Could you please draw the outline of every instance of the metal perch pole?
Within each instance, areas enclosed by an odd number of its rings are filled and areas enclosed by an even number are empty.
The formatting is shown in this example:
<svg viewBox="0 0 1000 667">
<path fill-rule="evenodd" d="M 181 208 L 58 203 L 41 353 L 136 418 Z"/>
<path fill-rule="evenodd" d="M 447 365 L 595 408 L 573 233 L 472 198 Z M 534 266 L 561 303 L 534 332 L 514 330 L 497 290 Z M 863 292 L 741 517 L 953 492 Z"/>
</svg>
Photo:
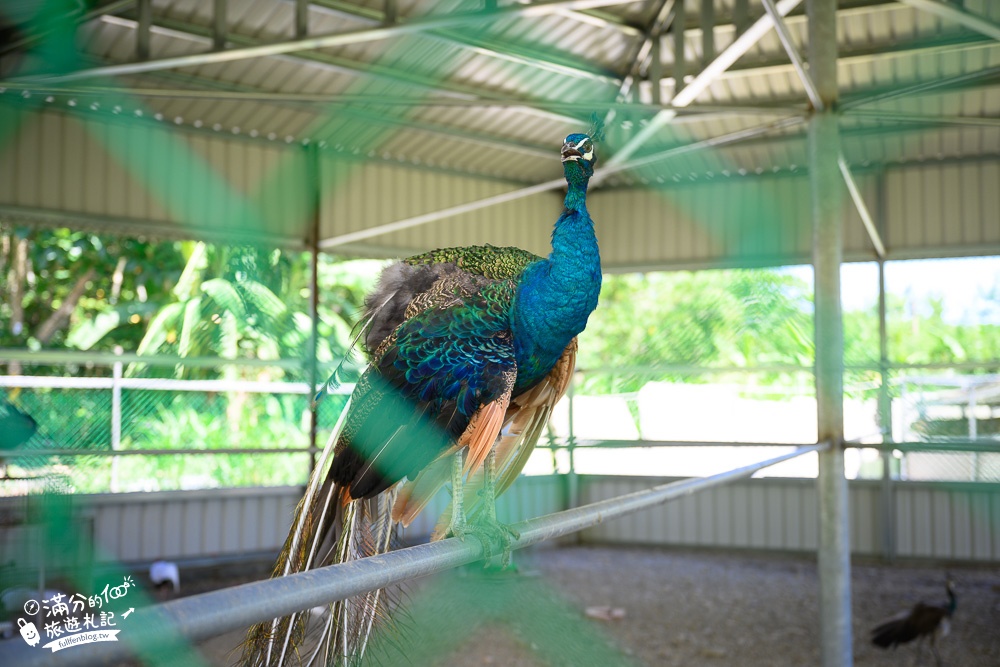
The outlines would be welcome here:
<svg viewBox="0 0 1000 667">
<path fill-rule="evenodd" d="M 121 641 L 74 646 L 71 651 L 51 653 L 17 640 L 0 646 L 0 664 L 29 667 L 65 664 L 79 667 L 116 664 L 132 655 L 136 646 L 144 651 L 169 652 L 181 642 L 194 642 L 308 608 L 359 595 L 411 579 L 444 571 L 483 558 L 483 546 L 477 541 L 452 538 L 367 558 L 274 579 L 269 579 L 193 596 L 136 611 L 137 623 L 118 626 Z M 762 469 L 809 453 L 826 450 L 827 443 L 800 446 L 792 452 L 709 477 L 687 479 L 521 522 L 511 526 L 521 536 L 510 544 L 512 549 L 518 549 L 575 532 L 624 515 L 750 476 Z"/>
</svg>

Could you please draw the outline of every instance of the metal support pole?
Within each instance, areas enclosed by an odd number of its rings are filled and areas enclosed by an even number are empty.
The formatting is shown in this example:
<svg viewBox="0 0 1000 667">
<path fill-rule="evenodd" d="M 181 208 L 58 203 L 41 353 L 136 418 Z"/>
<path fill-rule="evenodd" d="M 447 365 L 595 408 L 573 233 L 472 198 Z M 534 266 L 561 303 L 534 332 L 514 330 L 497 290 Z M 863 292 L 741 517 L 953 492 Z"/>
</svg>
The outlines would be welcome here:
<svg viewBox="0 0 1000 667">
<path fill-rule="evenodd" d="M 311 450 L 310 455 L 309 475 L 311 476 L 316 465 L 316 457 L 318 422 L 318 407 L 315 400 L 319 382 L 317 353 L 318 343 L 318 309 L 319 297 L 318 274 L 321 203 L 320 166 L 318 148 L 315 144 L 311 144 L 304 150 L 307 163 L 309 196 L 312 206 L 312 222 L 310 236 L 310 315 L 311 321 L 309 358 L 310 412 L 309 446 Z"/>
<path fill-rule="evenodd" d="M 750 25 L 749 17 L 748 0 L 735 0 L 733 11 L 733 20 L 735 27 L 735 33 L 737 37 L 743 34 Z"/>
<path fill-rule="evenodd" d="M 568 438 L 567 442 L 568 464 L 567 487 L 567 510 L 579 506 L 579 478 L 576 472 L 575 452 L 576 442 L 574 426 L 575 375 L 570 381 L 567 394 L 568 402 Z"/>
<path fill-rule="evenodd" d="M 879 295 L 878 299 L 880 350 L 879 368 L 880 372 L 879 411 L 883 443 L 891 443 L 893 439 L 892 428 L 890 382 L 886 320 L 885 273 L 885 260 L 880 256 L 878 264 Z M 890 448 L 885 448 L 880 453 L 882 464 L 881 504 L 882 540 L 883 559 L 888 562 L 893 562 L 895 554 L 895 519 L 892 474 L 893 455 Z M 884 209 L 884 175 L 879 176 L 879 202 L 880 214 Z M 880 215 L 880 219 L 884 221 L 884 216 Z"/>
<path fill-rule="evenodd" d="M 702 58 L 703 66 L 706 66 L 713 61 L 715 57 L 714 36 L 714 26 L 715 22 L 714 11 L 714 0 L 702 0 L 700 15 L 700 23 L 702 31 Z"/>
<path fill-rule="evenodd" d="M 860 216 L 879 259 L 884 259 L 886 252 L 885 246 L 865 203 L 856 182 L 844 156 L 840 155 L 838 159 L 838 165 L 848 190 Z"/>
<path fill-rule="evenodd" d="M 150 36 L 152 20 L 152 0 L 139 0 L 137 7 L 137 11 L 138 17 L 136 35 L 136 59 L 141 61 L 150 59 Z"/>
<path fill-rule="evenodd" d="M 213 25 L 213 47 L 215 51 L 220 52 L 225 50 L 227 39 L 227 0 L 214 0 Z"/>
<path fill-rule="evenodd" d="M 123 363 L 118 361 L 113 364 L 112 389 L 111 434 L 111 447 L 113 451 L 119 450 L 121 445 L 121 422 L 122 418 L 121 399 L 121 380 L 123 376 Z M 110 485 L 110 491 L 115 492 L 120 491 L 118 484 L 118 471 L 119 459 L 114 455 L 111 460 Z M 122 350 L 118 346 L 115 351 L 120 354 Z"/>
<path fill-rule="evenodd" d="M 790 32 L 784 22 L 783 18 L 778 12 L 773 0 L 761 0 L 766 12 L 772 19 L 776 33 L 791 61 L 814 109 L 820 111 L 824 110 L 824 103 L 798 51 Z"/>
<path fill-rule="evenodd" d="M 837 160 L 840 153 L 838 123 L 836 114 L 837 82 L 836 0 L 808 0 L 807 5 L 811 72 L 823 102 L 824 111 L 814 111 L 809 123 L 809 150 L 812 203 L 815 285 L 815 359 L 818 435 L 819 441 L 830 441 L 831 447 L 820 453 L 817 486 L 819 505 L 819 538 L 818 565 L 820 582 L 821 664 L 825 667 L 849 667 L 852 663 L 848 489 L 844 474 L 843 395 L 843 331 L 841 307 L 840 273 L 843 253 L 840 176 Z"/>
<path fill-rule="evenodd" d="M 968 416 L 969 440 L 974 441 L 978 439 L 978 432 L 976 412 L 977 408 L 977 385 L 975 380 L 970 380 L 968 387 Z M 980 457 L 978 452 L 972 452 L 973 465 L 972 467 L 971 482 L 979 481 L 980 477 Z"/>
<path fill-rule="evenodd" d="M 662 43 L 662 35 L 656 35 L 651 41 L 650 61 L 648 72 L 648 76 L 651 87 L 651 103 L 658 106 L 662 104 L 662 82 L 663 72 L 661 47 Z"/>
<path fill-rule="evenodd" d="M 130 655 L 138 645 L 148 651 L 168 651 L 180 641 L 194 642 L 277 617 L 446 570 L 483 559 L 486 548 L 478 539 L 449 538 L 358 560 L 205 593 L 145 608 L 142 623 L 129 628 L 128 641 L 103 642 L 74 646 L 71 664 L 75 667 L 116 664 Z M 510 541 L 510 549 L 516 550 L 582 530 L 640 510 L 749 477 L 759 470 L 828 447 L 825 443 L 801 446 L 789 453 L 705 478 L 691 478 L 662 485 L 514 524 L 515 538 Z M 53 664 L 52 654 L 17 640 L 0 643 L 0 664 L 24 667 L 41 667 Z M 492 553 L 499 553 L 499 544 L 494 543 Z"/>
<path fill-rule="evenodd" d="M 683 89 L 686 70 L 685 51 L 685 28 L 686 19 L 684 2 L 679 2 L 675 5 L 671 31 L 674 38 L 673 42 L 674 50 L 674 89 L 672 95 L 673 98 Z"/>
<path fill-rule="evenodd" d="M 308 0 L 295 0 L 295 39 L 302 39 L 308 36 L 309 14 L 309 4 Z"/>
</svg>

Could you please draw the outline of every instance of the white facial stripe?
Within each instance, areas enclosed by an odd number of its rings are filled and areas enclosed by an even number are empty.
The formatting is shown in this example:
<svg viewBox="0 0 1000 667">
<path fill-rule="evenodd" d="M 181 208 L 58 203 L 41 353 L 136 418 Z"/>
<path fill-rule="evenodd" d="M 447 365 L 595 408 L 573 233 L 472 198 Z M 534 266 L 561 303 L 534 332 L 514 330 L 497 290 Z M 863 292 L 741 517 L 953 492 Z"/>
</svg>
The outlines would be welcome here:
<svg viewBox="0 0 1000 667">
<path fill-rule="evenodd" d="M 592 144 L 590 150 L 580 155 L 570 155 L 563 158 L 563 161 L 577 161 L 582 158 L 588 161 L 592 160 L 594 154 Z M 589 137 L 585 137 L 571 147 L 577 152 L 581 152 L 583 146 L 589 143 L 590 141 Z"/>
<path fill-rule="evenodd" d="M 580 151 L 584 145 L 591 141 L 586 137 L 578 142 L 574 147 L 575 150 Z M 593 148 L 582 155 L 585 160 L 590 161 L 593 157 Z"/>
</svg>

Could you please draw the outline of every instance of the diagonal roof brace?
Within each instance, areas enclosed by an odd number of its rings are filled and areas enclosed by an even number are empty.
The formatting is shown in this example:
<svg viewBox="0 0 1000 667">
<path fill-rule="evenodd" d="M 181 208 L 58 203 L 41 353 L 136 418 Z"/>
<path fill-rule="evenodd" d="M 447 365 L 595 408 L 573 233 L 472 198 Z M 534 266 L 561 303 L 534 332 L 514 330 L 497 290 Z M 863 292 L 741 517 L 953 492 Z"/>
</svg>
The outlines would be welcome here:
<svg viewBox="0 0 1000 667">
<path fill-rule="evenodd" d="M 415 75 L 402 70 L 371 63 L 362 63 L 320 52 L 300 52 L 302 53 L 277 55 L 272 58 L 332 71 L 355 77 L 384 80 L 398 83 L 455 99 L 473 101 L 498 95 L 490 91 L 476 89 L 463 84 L 444 81 L 434 81 L 425 76 Z M 208 45 L 212 44 L 212 34 L 208 28 L 168 18 L 159 18 L 150 28 L 153 32 Z M 562 122 L 578 123 L 579 119 L 545 106 L 543 100 L 536 103 L 526 99 L 523 108 L 530 113 Z M 239 47 L 254 47 L 265 43 L 255 38 L 235 33 L 228 33 L 227 41 Z M 134 30 L 139 26 L 135 19 L 125 16 L 103 15 L 101 21 Z M 61 83 L 57 80 L 48 79 L 36 83 L 47 86 L 50 82 Z M 511 103 L 510 97 L 502 96 L 502 101 Z"/>
<path fill-rule="evenodd" d="M 627 161 L 645 142 L 676 117 L 677 113 L 676 109 L 689 105 L 723 73 L 761 39 L 775 24 L 770 14 L 765 14 L 742 34 L 674 97 L 670 108 L 662 109 L 637 133 L 618 150 L 608 162 L 608 166 L 617 166 Z M 780 0 L 776 8 L 777 15 L 783 17 L 800 4 L 803 0 Z"/>
<path fill-rule="evenodd" d="M 956 22 L 968 28 L 995 39 L 1000 40 L 1000 26 L 984 16 L 966 10 L 954 4 L 949 4 L 935 0 L 898 0 L 904 4 L 936 15 L 943 19 Z"/>
<path fill-rule="evenodd" d="M 724 72 L 763 38 L 774 25 L 771 17 L 765 14 L 753 24 L 674 97 L 672 104 L 676 107 L 684 107 L 691 103 Z M 802 0 L 780 0 L 776 7 L 778 14 L 783 17 L 802 2 Z"/>
<path fill-rule="evenodd" d="M 814 109 L 821 111 L 825 109 L 825 105 L 812 78 L 807 69 L 803 59 L 795 45 L 790 32 L 772 0 L 761 0 L 766 12 L 773 21 L 775 30 L 799 77 Z"/>
<path fill-rule="evenodd" d="M 471 36 L 466 31 L 448 30 L 427 31 L 424 36 L 464 48 L 489 57 L 527 65 L 571 76 L 617 85 L 617 75 L 610 71 L 603 71 L 599 66 L 576 63 L 568 58 L 556 59 L 553 54 L 542 53 L 526 47 L 507 44 L 500 44 L 498 40 L 489 40 Z M 338 0 L 315 0 L 309 3 L 310 10 L 322 14 L 326 14 L 359 22 L 366 26 L 378 26 L 386 23 L 384 11 L 373 8 L 368 8 Z M 288 3 L 294 0 L 281 0 Z M 575 15 L 574 11 L 568 14 Z"/>
<path fill-rule="evenodd" d="M 321 241 L 319 247 L 325 250 L 404 229 L 422 225 L 442 219 L 490 207 L 563 187 L 566 182 L 564 178 L 558 178 L 535 185 L 506 192 L 501 194 L 369 228 L 334 236 Z M 642 166 L 683 154 L 706 148 L 722 145 L 761 135 L 803 121 L 802 117 L 795 116 L 769 123 L 671 149 L 616 165 L 607 165 L 594 176 L 604 177 L 615 172 L 638 166 Z"/>
<path fill-rule="evenodd" d="M 886 255 L 886 249 L 884 244 L 861 194 L 856 182 L 843 154 L 841 153 L 838 159 L 838 165 L 848 190 L 879 258 L 884 259 Z"/>
<path fill-rule="evenodd" d="M 511 5 L 488 11 L 467 12 L 422 18 L 396 24 L 335 33 L 281 42 L 144 61 L 98 67 L 57 75 L 41 75 L 16 80 L 24 81 L 64 82 L 96 77 L 147 72 L 292 53 L 316 49 L 397 38 L 404 35 L 517 16 L 537 16 L 550 14 L 562 9 L 574 9 L 627 4 L 634 0 L 541 0 L 530 5 Z"/>
</svg>

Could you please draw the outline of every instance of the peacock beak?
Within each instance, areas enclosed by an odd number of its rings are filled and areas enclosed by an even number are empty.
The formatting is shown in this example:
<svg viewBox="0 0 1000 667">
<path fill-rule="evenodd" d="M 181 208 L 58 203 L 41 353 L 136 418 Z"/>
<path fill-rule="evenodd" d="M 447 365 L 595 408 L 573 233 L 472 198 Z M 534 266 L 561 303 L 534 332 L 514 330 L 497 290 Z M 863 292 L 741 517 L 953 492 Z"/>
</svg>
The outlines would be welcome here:
<svg viewBox="0 0 1000 667">
<path fill-rule="evenodd" d="M 582 158 L 583 156 L 574 144 L 566 143 L 562 146 L 561 153 L 561 158 L 562 162 L 571 161 L 576 161 Z"/>
</svg>

